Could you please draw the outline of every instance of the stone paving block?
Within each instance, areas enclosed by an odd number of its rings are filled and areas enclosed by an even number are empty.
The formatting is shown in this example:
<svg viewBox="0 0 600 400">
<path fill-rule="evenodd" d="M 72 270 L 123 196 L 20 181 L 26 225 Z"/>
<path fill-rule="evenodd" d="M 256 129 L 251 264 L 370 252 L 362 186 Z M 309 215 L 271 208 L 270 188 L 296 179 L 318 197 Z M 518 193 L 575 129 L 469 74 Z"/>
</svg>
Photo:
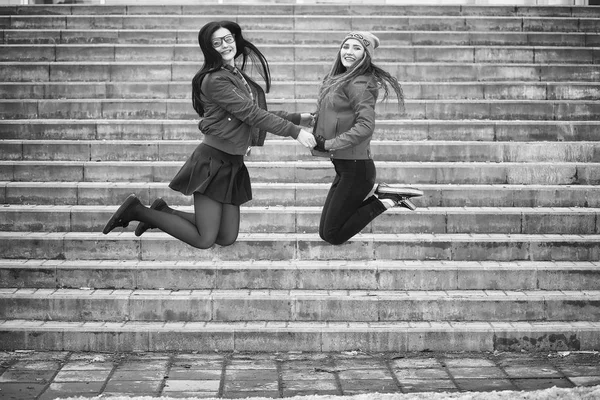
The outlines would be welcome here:
<svg viewBox="0 0 600 400">
<path fill-rule="evenodd" d="M 554 387 L 561 388 L 569 388 L 575 386 L 568 379 L 564 378 L 537 378 L 535 379 L 515 379 L 512 381 L 516 387 L 520 390 L 539 390 L 546 389 Z"/>
<path fill-rule="evenodd" d="M 162 370 L 150 371 L 146 370 L 138 371 L 130 371 L 117 369 L 111 377 L 111 380 L 124 381 L 149 381 L 162 380 L 166 374 L 166 370 Z"/>
<path fill-rule="evenodd" d="M 359 380 L 341 380 L 340 382 L 342 390 L 345 395 L 372 394 L 373 393 L 401 393 L 402 389 L 398 386 L 394 380 L 390 379 L 385 380 L 381 379 L 363 379 Z"/>
<path fill-rule="evenodd" d="M 111 378 L 106 385 L 102 393 L 110 394 L 117 393 L 127 393 L 139 395 L 148 394 L 153 394 L 157 392 L 161 384 L 161 381 L 147 381 L 143 380 L 139 381 L 130 381 L 132 380 L 123 381 L 115 380 Z"/>
<path fill-rule="evenodd" d="M 263 379 L 262 376 L 260 380 L 247 380 L 225 379 L 224 391 L 225 393 L 232 392 L 261 392 L 278 391 L 278 383 L 277 379 Z"/>
<path fill-rule="evenodd" d="M 219 369 L 210 370 L 208 369 L 181 368 L 172 367 L 169 371 L 169 379 L 176 380 L 219 380 L 223 372 Z"/>
<path fill-rule="evenodd" d="M 41 369 L 31 370 L 26 370 L 10 369 L 4 371 L 0 376 L 0 383 L 11 382 L 31 382 L 40 383 L 44 384 L 52 380 L 52 379 L 56 373 L 56 370 L 45 370 Z"/>
<path fill-rule="evenodd" d="M 54 377 L 54 382 L 91 382 L 95 381 L 104 382 L 108 377 L 111 371 L 110 369 L 105 369 L 103 370 L 94 370 L 72 371 L 59 371 L 55 378 Z"/>
<path fill-rule="evenodd" d="M 3 399 L 12 400 L 16 400 L 37 398 L 45 388 L 46 384 L 28 383 L 14 383 L 12 382 L 8 383 L 0 382 L 0 391 L 2 394 Z"/>
<path fill-rule="evenodd" d="M 162 391 L 163 395 L 167 396 L 174 398 L 185 398 L 183 399 L 192 398 L 213 398 L 217 396 L 217 392 L 197 391 L 191 391 L 187 392 L 181 391 L 176 391 L 168 392 Z"/>
<path fill-rule="evenodd" d="M 123 371 L 125 374 L 125 371 L 156 371 L 157 369 L 164 370 L 167 368 L 168 362 L 167 360 L 162 360 L 157 360 L 133 361 L 125 361 L 118 366 L 117 371 Z M 121 380 L 130 380 L 128 379 L 118 379 Z"/>
<path fill-rule="evenodd" d="M 449 368 L 449 373 L 456 379 L 471 379 L 501 380 L 506 378 L 506 374 L 498 367 L 460 367 L 454 366 Z"/>
<path fill-rule="evenodd" d="M 402 388 L 404 393 L 431 392 L 455 392 L 460 391 L 450 379 L 399 379 L 399 382 Z"/>
<path fill-rule="evenodd" d="M 341 370 L 338 374 L 340 380 L 350 382 L 358 380 L 380 380 L 384 381 L 389 380 L 394 380 L 388 369 L 353 369 L 351 370 Z"/>
<path fill-rule="evenodd" d="M 555 377 L 557 378 L 562 377 L 562 374 L 550 365 L 534 365 L 532 366 L 505 366 L 504 370 L 509 377 L 514 378 L 544 378 Z"/>
<path fill-rule="evenodd" d="M 188 392 L 193 391 L 210 392 L 216 396 L 218 390 L 220 385 L 220 380 L 183 380 L 167 379 L 163 390 L 163 394 L 168 394 L 174 392 Z"/>
<path fill-rule="evenodd" d="M 268 391 L 258 390 L 254 391 L 249 389 L 248 391 L 244 390 L 245 391 L 224 391 L 223 397 L 228 398 L 240 398 L 240 399 L 253 397 L 268 398 L 279 398 L 280 396 L 278 390 L 272 391 L 274 390 Z"/>
<path fill-rule="evenodd" d="M 597 377 L 600 376 L 600 365 L 579 365 L 577 364 L 573 365 L 567 364 L 565 365 L 561 365 L 559 369 L 563 373 L 568 377 L 575 376 L 593 376 Z"/>
<path fill-rule="evenodd" d="M 406 369 L 421 369 L 419 368 L 437 369 L 442 368 L 442 364 L 435 358 L 405 358 L 396 359 L 392 360 L 390 364 L 394 371 Z"/>
<path fill-rule="evenodd" d="M 278 373 L 276 369 L 229 369 L 229 365 L 226 374 L 226 380 L 231 382 L 244 381 L 263 381 L 268 382 L 277 381 L 278 377 Z M 251 387 L 252 382 L 248 383 Z"/>
<path fill-rule="evenodd" d="M 83 397 L 89 397 L 96 396 L 101 390 L 104 382 L 70 382 L 66 383 L 51 383 L 39 398 L 39 400 L 52 400 L 58 398 L 64 398 L 80 396 Z"/>
<path fill-rule="evenodd" d="M 332 376 L 332 378 L 328 380 L 322 380 L 314 381 L 304 380 L 292 382 L 285 382 L 283 386 L 284 388 L 284 394 L 294 392 L 300 391 L 305 392 L 316 391 L 320 392 L 327 391 L 337 391 L 337 386 L 335 381 Z"/>
<path fill-rule="evenodd" d="M 61 368 L 61 373 L 69 371 L 95 371 L 112 370 L 114 366 L 113 362 L 107 361 L 95 361 L 96 357 L 102 357 L 100 356 L 96 356 L 90 360 L 80 361 L 74 361 L 74 357 L 70 357 L 68 362 Z"/>
<path fill-rule="evenodd" d="M 467 391 L 484 392 L 488 391 L 491 392 L 498 391 L 517 390 L 510 380 L 506 379 L 494 379 L 490 378 L 484 379 L 468 379 L 455 379 L 455 383 L 460 390 Z"/>
<path fill-rule="evenodd" d="M 283 382 L 310 381 L 323 380 L 323 379 L 327 380 L 332 379 L 332 375 L 328 372 L 320 372 L 319 367 L 307 368 L 302 370 L 284 368 L 281 373 L 281 377 Z"/>
<path fill-rule="evenodd" d="M 224 360 L 224 356 L 218 354 L 206 353 L 195 354 L 183 353 L 176 354 L 171 367 L 172 370 L 176 368 L 183 369 L 200 370 L 221 371 Z"/>
<path fill-rule="evenodd" d="M 569 380 L 573 382 L 576 386 L 596 386 L 600 384 L 600 376 L 583 376 L 579 377 L 569 377 Z"/>
</svg>

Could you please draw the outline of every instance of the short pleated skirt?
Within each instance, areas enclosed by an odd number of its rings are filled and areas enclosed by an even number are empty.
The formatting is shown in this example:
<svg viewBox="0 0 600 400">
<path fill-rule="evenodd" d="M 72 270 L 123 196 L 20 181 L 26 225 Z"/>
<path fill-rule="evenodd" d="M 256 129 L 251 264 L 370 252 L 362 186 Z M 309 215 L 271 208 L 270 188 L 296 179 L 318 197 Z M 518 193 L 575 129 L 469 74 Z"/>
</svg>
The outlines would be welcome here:
<svg viewBox="0 0 600 400">
<path fill-rule="evenodd" d="M 232 155 L 221 151 L 205 144 L 201 143 L 194 151 L 173 179 L 169 185 L 170 188 L 185 195 L 190 195 L 197 193 L 204 195 L 220 203 L 227 204 L 240 205 L 252 199 L 251 183 L 248 171 L 244 163 L 244 157 L 240 155 Z"/>
</svg>

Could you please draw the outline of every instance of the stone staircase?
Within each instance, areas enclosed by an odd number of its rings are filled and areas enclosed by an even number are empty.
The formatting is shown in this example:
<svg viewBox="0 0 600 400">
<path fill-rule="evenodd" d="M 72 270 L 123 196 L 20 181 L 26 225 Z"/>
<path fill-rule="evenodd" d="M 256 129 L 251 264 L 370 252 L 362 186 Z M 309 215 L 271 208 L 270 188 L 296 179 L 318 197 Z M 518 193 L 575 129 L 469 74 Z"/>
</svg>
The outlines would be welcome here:
<svg viewBox="0 0 600 400">
<path fill-rule="evenodd" d="M 236 351 L 413 351 L 434 350 L 457 351 L 600 349 L 600 7 L 294 5 L 278 3 L 231 5 L 209 3 L 192 6 L 0 6 L 0 199 L 0 348 L 104 351 L 161 350 Z M 379 104 L 374 149 L 380 182 L 411 184 L 425 191 L 415 212 L 397 209 L 383 215 L 346 245 L 335 247 L 322 242 L 317 235 L 319 213 L 333 175 L 330 162 L 313 158 L 294 141 L 269 136 L 264 148 L 254 148 L 247 161 L 256 198 L 243 209 L 240 239 L 231 247 L 197 250 L 159 232 L 148 231 L 141 239 L 133 235 L 134 224 L 125 231 L 102 235 L 103 224 L 127 195 L 135 191 L 147 204 L 160 195 L 180 209 L 191 209 L 191 200 L 172 191 L 166 185 L 201 138 L 190 100 L 190 80 L 203 60 L 196 41 L 198 29 L 209 20 L 234 18 L 269 58 L 274 81 L 269 108 L 312 112 L 319 81 L 328 68 L 343 34 L 353 29 L 374 31 L 383 41 L 376 53 L 377 63 L 400 78 L 407 98 L 405 115 L 397 115 L 395 101 Z"/>
</svg>

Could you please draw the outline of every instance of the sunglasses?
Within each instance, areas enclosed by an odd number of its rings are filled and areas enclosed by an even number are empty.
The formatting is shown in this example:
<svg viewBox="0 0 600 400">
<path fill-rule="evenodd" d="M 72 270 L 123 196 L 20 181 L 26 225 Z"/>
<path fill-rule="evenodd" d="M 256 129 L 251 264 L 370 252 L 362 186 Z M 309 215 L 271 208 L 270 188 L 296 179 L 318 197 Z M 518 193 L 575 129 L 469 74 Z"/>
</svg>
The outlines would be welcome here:
<svg viewBox="0 0 600 400">
<path fill-rule="evenodd" d="M 214 38 L 211 41 L 213 48 L 217 48 L 221 46 L 222 46 L 223 42 L 229 44 L 233 43 L 235 39 L 233 35 L 232 34 L 228 34 L 228 35 L 222 37 Z"/>
</svg>

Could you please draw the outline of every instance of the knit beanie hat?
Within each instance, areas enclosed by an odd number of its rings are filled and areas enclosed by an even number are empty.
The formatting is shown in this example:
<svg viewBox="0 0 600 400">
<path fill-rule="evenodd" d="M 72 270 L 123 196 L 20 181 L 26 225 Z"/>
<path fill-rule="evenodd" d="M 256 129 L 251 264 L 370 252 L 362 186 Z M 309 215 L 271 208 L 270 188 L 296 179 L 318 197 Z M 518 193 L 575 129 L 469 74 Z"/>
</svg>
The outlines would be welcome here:
<svg viewBox="0 0 600 400">
<path fill-rule="evenodd" d="M 342 43 L 341 47 L 347 40 L 352 39 L 358 40 L 362 44 L 364 48 L 369 54 L 372 59 L 374 56 L 374 50 L 380 45 L 380 40 L 376 36 L 369 32 L 363 31 L 355 31 L 347 34 Z"/>
</svg>

